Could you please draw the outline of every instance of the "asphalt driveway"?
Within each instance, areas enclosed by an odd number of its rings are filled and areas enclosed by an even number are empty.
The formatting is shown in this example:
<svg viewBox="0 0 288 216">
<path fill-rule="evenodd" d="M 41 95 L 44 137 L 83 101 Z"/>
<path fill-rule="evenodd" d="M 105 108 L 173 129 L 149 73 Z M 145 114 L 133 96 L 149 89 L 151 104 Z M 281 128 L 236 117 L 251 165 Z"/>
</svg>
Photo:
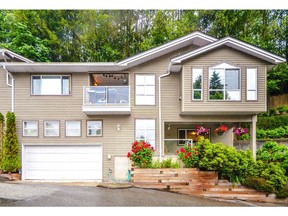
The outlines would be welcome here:
<svg viewBox="0 0 288 216">
<path fill-rule="evenodd" d="M 13 207 L 25 206 L 26 207 L 150 207 L 220 207 L 231 207 L 235 206 L 240 207 L 260 206 L 257 204 L 234 200 L 230 201 L 207 199 L 185 195 L 154 190 L 135 188 L 115 189 L 92 186 L 85 186 L 85 183 L 81 186 L 57 184 L 58 183 L 42 183 L 20 182 L 0 181 L 0 206 Z M 276 206 L 271 204 L 265 204 L 264 206 Z"/>
</svg>

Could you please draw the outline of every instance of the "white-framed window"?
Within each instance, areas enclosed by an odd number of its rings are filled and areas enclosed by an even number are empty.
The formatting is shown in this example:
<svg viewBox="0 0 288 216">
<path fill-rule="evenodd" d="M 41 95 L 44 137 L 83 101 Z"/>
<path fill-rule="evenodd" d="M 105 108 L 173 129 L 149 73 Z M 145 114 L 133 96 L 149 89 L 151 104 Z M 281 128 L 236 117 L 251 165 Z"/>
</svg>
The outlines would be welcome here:
<svg viewBox="0 0 288 216">
<path fill-rule="evenodd" d="M 209 69 L 209 100 L 214 100 L 237 101 L 241 100 L 241 88 L 240 69 L 236 67 L 224 63 L 220 65 Z"/>
<path fill-rule="evenodd" d="M 75 120 L 77 121 L 66 121 L 66 136 L 81 136 L 81 121 Z"/>
<path fill-rule="evenodd" d="M 135 77 L 135 84 L 136 82 L 135 89 L 135 104 L 138 105 L 155 105 L 155 75 L 142 75 L 136 74 Z"/>
<path fill-rule="evenodd" d="M 102 136 L 102 121 L 100 120 L 91 120 L 87 121 L 87 136 Z"/>
<path fill-rule="evenodd" d="M 246 100 L 257 100 L 257 68 L 247 68 L 246 75 Z"/>
<path fill-rule="evenodd" d="M 34 136 L 32 137 L 38 136 L 38 121 L 23 121 L 23 136 Z"/>
<path fill-rule="evenodd" d="M 60 122 L 58 121 L 44 121 L 44 136 L 51 137 L 58 137 L 60 134 Z"/>
<path fill-rule="evenodd" d="M 193 68 L 192 71 L 192 100 L 202 100 L 203 98 L 203 69 L 201 68 Z"/>
<path fill-rule="evenodd" d="M 70 92 L 71 86 L 71 76 L 69 75 L 32 75 L 31 80 L 31 94 L 34 95 L 69 95 L 71 91 Z"/>
<path fill-rule="evenodd" d="M 146 142 L 151 143 L 149 144 L 155 148 L 155 119 L 136 119 L 135 124 L 135 139 L 138 140 L 143 140 Z"/>
</svg>

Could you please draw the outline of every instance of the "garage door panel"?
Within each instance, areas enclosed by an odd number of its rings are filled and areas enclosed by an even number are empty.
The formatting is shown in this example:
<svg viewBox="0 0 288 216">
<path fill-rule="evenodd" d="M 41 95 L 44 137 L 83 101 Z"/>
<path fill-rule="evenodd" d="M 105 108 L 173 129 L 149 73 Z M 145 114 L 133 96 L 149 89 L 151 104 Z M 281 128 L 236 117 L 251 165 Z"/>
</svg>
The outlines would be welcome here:
<svg viewBox="0 0 288 216">
<path fill-rule="evenodd" d="M 98 170 L 94 170 L 94 174 L 88 173 L 84 171 L 79 171 L 77 176 L 76 177 L 74 172 L 64 171 L 66 172 L 60 171 L 38 171 L 38 173 L 36 174 L 31 173 L 30 178 L 36 180 L 59 180 L 93 180 L 102 178 L 96 173 L 100 173 L 99 172 Z M 41 178 L 38 177 L 41 176 Z"/>
<path fill-rule="evenodd" d="M 26 157 L 26 161 L 28 162 L 47 161 L 47 162 L 51 161 L 64 162 L 62 161 L 72 162 L 76 161 L 87 162 L 99 161 L 100 154 L 96 154 L 98 155 L 94 154 L 28 154 Z M 63 155 L 64 155 L 66 156 L 64 157 Z"/>
<path fill-rule="evenodd" d="M 26 152 L 29 153 L 35 153 L 40 154 L 38 153 L 50 154 L 48 153 L 57 154 L 61 154 L 66 153 L 64 154 L 73 153 L 89 153 L 97 153 L 101 154 L 102 152 L 102 148 L 91 148 L 91 146 L 69 146 L 33 146 L 33 148 L 27 148 Z"/>
<path fill-rule="evenodd" d="M 77 162 L 70 163 L 48 162 L 39 162 L 35 163 L 28 163 L 26 166 L 26 170 L 66 170 L 87 170 L 87 171 L 95 169 L 96 166 L 96 168 L 98 167 L 94 164 L 96 163 Z M 96 162 L 97 164 L 97 161 L 95 161 Z"/>
<path fill-rule="evenodd" d="M 25 166 L 23 168 L 26 170 L 22 173 L 25 174 L 24 179 L 53 180 L 102 180 L 102 145 L 83 145 L 79 144 L 79 145 L 37 145 L 25 146 L 24 151 L 24 162 Z"/>
</svg>

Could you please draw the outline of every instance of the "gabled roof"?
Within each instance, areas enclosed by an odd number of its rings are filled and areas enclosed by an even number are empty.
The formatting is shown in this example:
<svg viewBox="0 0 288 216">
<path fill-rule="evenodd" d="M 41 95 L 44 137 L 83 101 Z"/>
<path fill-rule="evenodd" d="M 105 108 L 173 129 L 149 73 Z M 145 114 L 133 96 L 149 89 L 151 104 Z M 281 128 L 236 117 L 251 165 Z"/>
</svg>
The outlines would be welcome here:
<svg viewBox="0 0 288 216">
<path fill-rule="evenodd" d="M 157 47 L 125 59 L 119 62 L 118 63 L 119 66 L 127 66 L 131 67 L 148 61 L 173 51 L 187 46 L 193 44 L 199 46 L 203 46 L 209 44 L 218 40 L 218 39 L 215 38 L 207 35 L 198 31 L 193 32 L 187 35 L 174 40 Z"/>
<path fill-rule="evenodd" d="M 226 37 L 221 39 L 210 44 L 204 46 L 197 49 L 184 54 L 178 56 L 171 59 L 171 63 L 174 64 L 179 64 L 188 59 L 204 53 L 212 50 L 224 45 L 243 52 L 256 57 L 260 59 L 264 60 L 273 64 L 276 64 L 281 63 L 286 61 L 285 58 L 279 56 L 270 52 L 264 50 L 252 45 L 234 38 L 230 37 Z"/>
<path fill-rule="evenodd" d="M 26 58 L 22 56 L 7 49 L 0 49 L 0 60 L 4 60 L 4 62 L 8 61 L 12 62 L 16 61 L 14 62 L 20 62 L 33 63 L 33 61 Z"/>
</svg>

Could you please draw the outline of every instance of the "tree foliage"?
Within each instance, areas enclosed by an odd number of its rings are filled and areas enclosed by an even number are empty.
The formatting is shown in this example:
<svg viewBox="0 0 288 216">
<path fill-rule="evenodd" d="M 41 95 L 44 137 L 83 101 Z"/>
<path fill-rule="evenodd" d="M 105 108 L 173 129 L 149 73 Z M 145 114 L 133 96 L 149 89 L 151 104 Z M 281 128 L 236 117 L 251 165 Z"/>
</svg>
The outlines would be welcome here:
<svg viewBox="0 0 288 216">
<path fill-rule="evenodd" d="M 288 56 L 287 40 L 288 34 L 287 22 L 288 22 L 287 10 L 1 10 L 0 15 L 0 47 L 7 48 L 37 62 L 44 62 L 48 61 L 57 62 L 115 62 L 157 46 L 195 31 L 199 31 L 218 38 L 229 36 L 236 38 L 260 47 L 281 56 Z M 287 93 L 287 63 L 275 68 L 268 76 L 268 91 L 269 95 Z"/>
<path fill-rule="evenodd" d="M 17 172 L 21 165 L 20 162 L 20 152 L 17 134 L 16 133 L 16 118 L 14 113 L 12 112 L 7 112 L 6 117 L 6 127 L 4 140 L 3 147 L 3 156 L 2 160 L 1 165 L 2 170 L 9 172 Z"/>
<path fill-rule="evenodd" d="M 1 169 L 1 164 L 3 152 L 3 148 L 4 134 L 4 128 L 5 120 L 4 116 L 0 111 L 0 171 Z"/>
</svg>

